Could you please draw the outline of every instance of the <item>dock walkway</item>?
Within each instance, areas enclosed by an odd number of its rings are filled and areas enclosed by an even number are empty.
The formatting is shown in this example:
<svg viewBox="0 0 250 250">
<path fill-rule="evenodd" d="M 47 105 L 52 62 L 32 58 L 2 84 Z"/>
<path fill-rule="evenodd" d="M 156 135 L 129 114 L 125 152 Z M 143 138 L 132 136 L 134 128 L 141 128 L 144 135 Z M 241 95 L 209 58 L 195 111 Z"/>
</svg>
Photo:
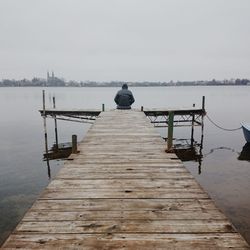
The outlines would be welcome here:
<svg viewBox="0 0 250 250">
<path fill-rule="evenodd" d="M 228 220 L 215 206 L 208 194 L 202 189 L 175 154 L 165 154 L 166 145 L 143 112 L 131 110 L 125 111 L 115 110 L 101 113 L 79 146 L 80 154 L 70 156 L 72 161 L 67 161 L 64 166 L 27 213 L 14 231 L 3 245 L 3 249 L 21 248 L 26 249 L 124 249 L 225 249 L 231 248 L 249 249 L 249 246 Z"/>
</svg>

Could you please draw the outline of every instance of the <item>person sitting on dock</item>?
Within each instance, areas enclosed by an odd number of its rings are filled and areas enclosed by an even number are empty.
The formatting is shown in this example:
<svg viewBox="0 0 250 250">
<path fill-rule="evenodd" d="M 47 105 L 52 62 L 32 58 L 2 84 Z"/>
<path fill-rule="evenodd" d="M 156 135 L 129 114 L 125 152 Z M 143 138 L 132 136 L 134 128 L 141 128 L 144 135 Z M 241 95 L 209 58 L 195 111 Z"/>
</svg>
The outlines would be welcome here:
<svg viewBox="0 0 250 250">
<path fill-rule="evenodd" d="M 128 91 L 128 86 L 127 84 L 123 84 L 122 87 L 122 89 L 118 91 L 115 97 L 114 101 L 115 101 L 117 105 L 117 109 L 131 109 L 131 105 L 133 104 L 135 100 L 131 91 L 129 89 Z"/>
</svg>

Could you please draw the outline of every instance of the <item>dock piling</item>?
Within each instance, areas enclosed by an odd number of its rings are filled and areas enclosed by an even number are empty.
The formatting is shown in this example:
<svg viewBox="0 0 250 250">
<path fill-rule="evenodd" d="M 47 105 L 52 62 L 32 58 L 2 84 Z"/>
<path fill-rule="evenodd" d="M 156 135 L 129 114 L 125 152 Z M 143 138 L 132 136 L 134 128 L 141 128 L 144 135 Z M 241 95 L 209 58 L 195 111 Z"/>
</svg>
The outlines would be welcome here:
<svg viewBox="0 0 250 250">
<path fill-rule="evenodd" d="M 204 117 L 206 113 L 205 112 L 205 96 L 202 96 L 202 112 L 203 110 L 202 114 L 201 129 L 202 139 L 203 141 L 204 127 Z"/>
<path fill-rule="evenodd" d="M 172 148 L 173 134 L 174 113 L 175 112 L 171 111 L 169 112 L 168 127 L 168 132 L 167 147 L 169 151 Z"/>
<path fill-rule="evenodd" d="M 105 104 L 102 104 L 102 112 L 106 111 L 105 110 Z"/>
<path fill-rule="evenodd" d="M 45 106 L 46 106 L 45 99 L 45 90 L 42 91 L 43 101 L 43 114 L 44 130 L 45 146 L 45 151 L 47 155 L 48 153 L 48 142 L 47 131 L 46 120 L 46 116 L 45 109 L 46 111 Z"/>
<path fill-rule="evenodd" d="M 205 96 L 202 96 L 202 109 L 205 113 Z"/>
<path fill-rule="evenodd" d="M 55 130 L 55 139 L 56 149 L 58 149 L 58 133 L 57 122 L 56 115 L 54 115 Z M 56 109 L 55 95 L 54 97 L 53 95 L 53 108 Z"/>
<path fill-rule="evenodd" d="M 193 147 L 194 143 L 194 129 L 195 115 L 196 114 L 192 113 L 192 117 L 191 128 L 191 147 Z M 195 107 L 195 104 L 193 104 L 193 107 Z"/>
<path fill-rule="evenodd" d="M 75 154 L 77 153 L 77 135 L 72 135 L 72 153 Z"/>
</svg>

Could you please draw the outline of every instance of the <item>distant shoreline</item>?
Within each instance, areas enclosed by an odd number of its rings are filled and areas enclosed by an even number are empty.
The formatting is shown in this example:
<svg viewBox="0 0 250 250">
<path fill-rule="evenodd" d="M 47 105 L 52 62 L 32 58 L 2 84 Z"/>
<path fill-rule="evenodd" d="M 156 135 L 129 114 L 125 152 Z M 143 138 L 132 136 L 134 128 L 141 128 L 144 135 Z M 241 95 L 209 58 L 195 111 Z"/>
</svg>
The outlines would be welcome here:
<svg viewBox="0 0 250 250">
<path fill-rule="evenodd" d="M 114 81 L 88 81 L 90 80 L 82 81 L 78 81 L 72 80 L 66 81 L 65 79 L 54 76 L 56 75 L 52 71 L 52 75 L 47 72 L 47 78 L 41 78 L 35 77 L 30 80 L 25 78 L 20 80 L 10 79 L 2 79 L 0 82 L 0 87 L 120 87 L 124 84 L 126 84 L 130 87 L 160 87 L 183 86 L 235 86 L 250 85 L 250 80 L 245 78 L 240 79 L 240 78 L 235 79 L 215 80 L 217 79 L 207 80 L 183 81 L 137 81 L 139 82 L 133 81 L 122 81 L 118 80 Z"/>
<path fill-rule="evenodd" d="M 6 85 L 2 86 L 1 84 L 0 87 L 1 88 L 8 88 L 6 87 L 13 88 L 17 88 L 36 87 L 49 87 L 47 88 L 54 87 L 62 87 L 69 88 L 67 87 L 85 88 L 85 87 L 90 88 L 100 88 L 98 87 L 106 88 L 110 88 L 110 87 L 114 88 L 118 88 L 122 86 L 122 84 L 116 86 L 110 85 L 87 85 L 83 86 L 71 85 L 63 85 L 59 86 L 55 85 L 31 85 L 17 86 L 9 85 L 11 86 Z M 200 87 L 205 86 L 203 87 L 212 86 L 250 86 L 250 84 L 194 84 L 184 85 L 186 84 L 180 85 L 182 84 L 178 85 L 142 85 L 131 85 L 133 84 L 127 86 L 132 87 L 198 87 L 198 86 Z"/>
</svg>

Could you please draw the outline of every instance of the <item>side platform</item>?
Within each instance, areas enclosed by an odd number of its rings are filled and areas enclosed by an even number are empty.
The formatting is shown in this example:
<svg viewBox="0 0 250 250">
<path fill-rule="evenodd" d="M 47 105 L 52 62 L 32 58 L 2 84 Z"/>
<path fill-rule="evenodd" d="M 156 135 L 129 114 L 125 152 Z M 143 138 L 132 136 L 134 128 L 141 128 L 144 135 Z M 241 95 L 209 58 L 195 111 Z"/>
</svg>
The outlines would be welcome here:
<svg viewBox="0 0 250 250">
<path fill-rule="evenodd" d="M 71 161 L 67 161 L 54 179 L 48 186 L 24 217 L 2 247 L 2 249 L 115 249 L 226 249 L 230 248 L 249 249 L 249 246 L 221 211 L 216 207 L 214 203 L 176 156 L 165 152 L 166 145 L 143 112 L 131 110 L 116 110 L 100 113 L 96 120 L 79 146 L 80 153 L 76 155 L 71 155 Z"/>
</svg>

